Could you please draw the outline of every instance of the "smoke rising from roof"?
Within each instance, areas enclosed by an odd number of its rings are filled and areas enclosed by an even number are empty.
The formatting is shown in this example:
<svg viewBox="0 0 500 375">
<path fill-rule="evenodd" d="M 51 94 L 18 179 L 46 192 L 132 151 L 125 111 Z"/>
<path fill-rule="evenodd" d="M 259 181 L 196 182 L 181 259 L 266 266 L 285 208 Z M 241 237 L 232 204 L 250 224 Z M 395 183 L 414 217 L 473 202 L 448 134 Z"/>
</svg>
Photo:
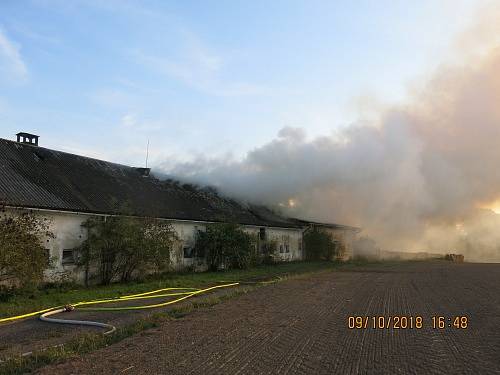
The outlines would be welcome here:
<svg viewBox="0 0 500 375">
<path fill-rule="evenodd" d="M 303 129 L 284 127 L 274 140 L 251 151 L 241 160 L 199 159 L 189 163 L 179 163 L 167 172 L 187 180 L 217 186 L 222 192 L 241 199 L 281 206 L 288 215 L 361 226 L 365 233 L 375 238 L 382 248 L 401 251 L 427 250 L 437 252 L 464 252 L 468 260 L 500 260 L 499 215 L 480 208 L 500 199 L 500 48 L 489 47 L 467 60 L 439 69 L 405 106 L 385 108 L 373 124 L 354 124 L 331 135 L 309 139 Z"/>
</svg>

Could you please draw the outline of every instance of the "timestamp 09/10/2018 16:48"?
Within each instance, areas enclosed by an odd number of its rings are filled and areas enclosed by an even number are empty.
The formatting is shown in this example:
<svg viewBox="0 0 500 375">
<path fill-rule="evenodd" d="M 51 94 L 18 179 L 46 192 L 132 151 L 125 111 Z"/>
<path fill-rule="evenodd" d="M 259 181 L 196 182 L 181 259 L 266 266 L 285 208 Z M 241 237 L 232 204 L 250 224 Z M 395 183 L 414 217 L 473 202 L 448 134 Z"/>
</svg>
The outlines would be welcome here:
<svg viewBox="0 0 500 375">
<path fill-rule="evenodd" d="M 347 320 L 347 328 L 352 329 L 420 329 L 430 327 L 433 329 L 445 329 L 449 328 L 454 329 L 467 329 L 469 326 L 469 317 L 462 315 L 455 316 L 433 316 L 427 319 L 421 316 L 349 316 Z"/>
</svg>

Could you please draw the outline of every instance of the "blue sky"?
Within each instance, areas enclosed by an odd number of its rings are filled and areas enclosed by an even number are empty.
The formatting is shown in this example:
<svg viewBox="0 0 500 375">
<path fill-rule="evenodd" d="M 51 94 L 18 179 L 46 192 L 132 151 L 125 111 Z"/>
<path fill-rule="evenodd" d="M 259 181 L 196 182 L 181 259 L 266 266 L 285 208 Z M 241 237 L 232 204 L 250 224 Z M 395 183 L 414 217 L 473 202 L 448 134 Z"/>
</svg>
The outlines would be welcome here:
<svg viewBox="0 0 500 375">
<path fill-rule="evenodd" d="M 404 102 L 408 89 L 437 67 L 447 56 L 454 39 L 474 22 L 483 2 L 465 0 L 371 1 L 196 1 L 2 0 L 0 4 L 0 137 L 11 139 L 17 131 L 33 132 L 41 136 L 41 145 L 133 165 L 144 164 L 146 144 L 149 138 L 152 164 L 168 161 L 187 160 L 198 155 L 239 158 L 251 149 L 267 142 L 284 126 L 303 127 L 310 136 L 330 133 L 352 122 L 377 105 Z"/>
</svg>

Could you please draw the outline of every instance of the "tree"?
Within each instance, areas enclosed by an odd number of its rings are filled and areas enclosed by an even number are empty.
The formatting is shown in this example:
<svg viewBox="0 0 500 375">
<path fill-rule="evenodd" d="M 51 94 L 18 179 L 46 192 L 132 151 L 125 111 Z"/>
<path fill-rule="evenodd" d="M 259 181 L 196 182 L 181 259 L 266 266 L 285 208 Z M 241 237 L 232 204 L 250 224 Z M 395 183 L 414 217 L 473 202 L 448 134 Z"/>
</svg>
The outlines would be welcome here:
<svg viewBox="0 0 500 375">
<path fill-rule="evenodd" d="M 88 237 L 79 248 L 80 255 L 77 262 L 80 267 L 85 267 L 87 275 L 91 270 L 97 270 L 101 284 L 108 284 L 116 278 L 124 282 L 130 280 L 141 271 L 148 272 L 161 272 L 167 270 L 170 264 L 170 255 L 175 239 L 175 233 L 170 223 L 163 221 L 151 219 L 144 219 L 122 216 L 115 216 L 111 217 L 91 217 L 83 225 L 88 230 Z"/>
<path fill-rule="evenodd" d="M 195 253 L 200 256 L 205 256 L 208 265 L 211 270 L 238 268 L 240 269 L 249 267 L 255 259 L 255 240 L 253 236 L 243 231 L 237 224 L 229 223 L 208 224 L 205 231 L 199 231 L 197 235 L 195 246 Z"/>
<path fill-rule="evenodd" d="M 304 234 L 304 239 L 306 254 L 306 258 L 310 260 L 333 260 L 336 258 L 338 251 L 337 245 L 332 235 L 324 230 L 314 227 L 313 227 Z"/>
<path fill-rule="evenodd" d="M 25 288 L 33 288 L 39 285 L 43 280 L 43 272 L 49 267 L 50 263 L 47 250 L 43 246 L 43 239 L 49 237 L 54 237 L 53 233 L 49 230 L 49 220 L 35 215 L 31 213 L 24 213 L 20 215 L 4 217 L 0 218 L 0 282 L 7 282 Z"/>
</svg>

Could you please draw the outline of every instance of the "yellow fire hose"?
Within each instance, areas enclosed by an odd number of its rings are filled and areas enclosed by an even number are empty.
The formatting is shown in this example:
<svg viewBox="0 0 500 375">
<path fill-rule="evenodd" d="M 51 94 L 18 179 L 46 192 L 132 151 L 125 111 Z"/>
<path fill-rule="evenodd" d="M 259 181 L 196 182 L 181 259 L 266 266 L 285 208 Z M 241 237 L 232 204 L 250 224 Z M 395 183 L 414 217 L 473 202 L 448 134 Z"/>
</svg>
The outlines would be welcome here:
<svg viewBox="0 0 500 375">
<path fill-rule="evenodd" d="M 233 283 L 229 284 L 225 284 L 211 287 L 205 289 L 201 289 L 188 293 L 182 297 L 178 298 L 174 300 L 152 305 L 131 306 L 121 307 L 105 307 L 83 308 L 79 308 L 79 310 L 98 311 L 110 311 L 129 310 L 146 309 L 162 307 L 176 303 L 191 297 L 197 295 L 216 289 L 229 287 L 239 285 L 239 283 Z M 121 299 L 127 301 L 139 299 L 143 299 L 145 296 L 140 296 L 138 297 L 127 298 Z M 94 304 L 100 302 L 84 302 L 75 306 Z M 115 300 L 110 300 L 106 302 L 118 302 Z M 180 293 L 169 294 L 172 295 L 178 295 L 182 293 Z M 149 298 L 155 298 L 150 296 Z"/>
<path fill-rule="evenodd" d="M 79 302 L 65 306 L 58 306 L 38 311 L 16 316 L 0 319 L 0 323 L 18 320 L 38 315 L 40 315 L 40 319 L 47 322 L 65 324 L 72 324 L 94 326 L 111 329 L 104 333 L 108 335 L 117 329 L 113 326 L 108 324 L 96 322 L 48 318 L 49 317 L 64 312 L 73 311 L 74 309 L 92 311 L 113 311 L 136 310 L 156 308 L 174 304 L 186 299 L 217 289 L 239 285 L 241 284 L 237 282 L 214 286 L 205 289 L 193 288 L 165 288 L 138 294 L 128 295 L 114 298 Z M 151 305 L 128 306 L 120 307 L 79 307 L 98 304 L 115 303 L 137 300 L 165 297 L 170 297 L 173 296 L 181 296 L 173 300 Z M 172 293 L 156 294 L 165 291 L 179 291 Z"/>
</svg>

